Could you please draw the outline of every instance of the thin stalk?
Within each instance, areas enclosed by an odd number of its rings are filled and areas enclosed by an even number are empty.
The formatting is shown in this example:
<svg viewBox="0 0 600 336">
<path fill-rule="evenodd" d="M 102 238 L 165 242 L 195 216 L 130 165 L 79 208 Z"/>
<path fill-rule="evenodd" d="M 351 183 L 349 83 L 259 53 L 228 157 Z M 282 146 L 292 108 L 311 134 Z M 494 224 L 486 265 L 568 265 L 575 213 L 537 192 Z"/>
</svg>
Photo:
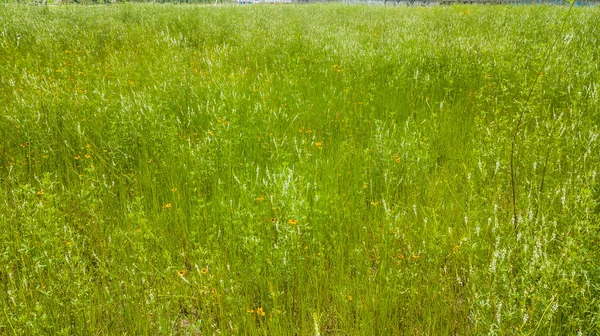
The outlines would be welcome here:
<svg viewBox="0 0 600 336">
<path fill-rule="evenodd" d="M 513 223 L 516 232 L 518 230 L 517 213 L 516 187 L 514 163 L 515 159 L 515 150 L 517 143 L 517 138 L 523 119 L 525 111 L 525 108 L 528 104 L 536 87 L 547 64 L 553 51 L 557 44 L 566 24 L 567 19 L 569 16 L 575 3 L 576 2 L 572 1 L 567 12 L 564 17 L 562 24 L 556 37 L 551 46 L 549 47 L 541 67 L 537 74 L 535 81 L 531 87 L 522 108 L 520 110 L 518 119 L 516 123 L 511 143 L 510 164 L 510 168 L 513 210 Z"/>
</svg>

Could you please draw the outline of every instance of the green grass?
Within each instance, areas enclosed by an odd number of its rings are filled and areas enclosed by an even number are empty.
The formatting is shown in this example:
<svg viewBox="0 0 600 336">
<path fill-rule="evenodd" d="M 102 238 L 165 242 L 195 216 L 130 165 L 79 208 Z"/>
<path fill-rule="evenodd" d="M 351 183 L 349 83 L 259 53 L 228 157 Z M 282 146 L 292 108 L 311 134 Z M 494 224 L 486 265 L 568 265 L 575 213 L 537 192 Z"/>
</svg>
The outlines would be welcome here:
<svg viewBox="0 0 600 336">
<path fill-rule="evenodd" d="M 600 334 L 600 158 L 600 9 L 574 9 L 560 31 L 567 8 L 544 6 L 473 6 L 402 8 L 331 5 L 211 7 L 126 4 L 102 6 L 0 6 L 0 334 L 187 334 L 298 335 L 489 334 L 509 335 Z M 516 224 L 513 220 L 510 162 L 512 137 L 521 110 L 524 116 L 515 146 Z M 535 86 L 546 52 L 555 39 L 559 39 Z"/>
</svg>

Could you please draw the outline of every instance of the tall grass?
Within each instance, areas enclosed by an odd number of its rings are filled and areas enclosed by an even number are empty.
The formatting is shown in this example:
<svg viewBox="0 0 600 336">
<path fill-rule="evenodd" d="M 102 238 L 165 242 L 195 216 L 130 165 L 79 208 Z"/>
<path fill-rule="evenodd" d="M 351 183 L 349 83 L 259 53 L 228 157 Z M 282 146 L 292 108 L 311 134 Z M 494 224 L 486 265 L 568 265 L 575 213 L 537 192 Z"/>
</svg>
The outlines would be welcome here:
<svg viewBox="0 0 600 336">
<path fill-rule="evenodd" d="M 352 335 L 417 334 L 596 334 L 600 332 L 599 151 L 600 10 L 574 8 L 565 30 L 559 30 L 565 7 L 487 7 L 383 8 L 339 5 L 212 7 L 125 4 L 116 6 L 52 7 L 0 6 L 0 327 L 1 334 L 329 334 Z M 514 224 L 509 162 L 514 128 L 520 111 L 524 111 L 515 158 L 518 232 Z M 558 41 L 529 101 L 525 97 L 537 77 L 545 52 L 558 35 Z"/>
</svg>

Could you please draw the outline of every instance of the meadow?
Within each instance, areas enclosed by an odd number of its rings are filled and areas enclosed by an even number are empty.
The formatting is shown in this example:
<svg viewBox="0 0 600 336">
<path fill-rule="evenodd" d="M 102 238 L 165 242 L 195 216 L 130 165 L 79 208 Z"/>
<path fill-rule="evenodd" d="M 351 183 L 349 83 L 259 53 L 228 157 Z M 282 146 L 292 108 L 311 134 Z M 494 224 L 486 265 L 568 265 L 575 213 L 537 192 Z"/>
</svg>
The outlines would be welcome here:
<svg viewBox="0 0 600 336">
<path fill-rule="evenodd" d="M 600 127 L 600 8 L 572 8 L 556 6 L 439 6 L 422 8 L 327 5 L 185 6 L 149 4 L 30 6 L 0 5 L 0 334 L 5 335 L 403 335 L 595 335 L 600 333 Z"/>
</svg>

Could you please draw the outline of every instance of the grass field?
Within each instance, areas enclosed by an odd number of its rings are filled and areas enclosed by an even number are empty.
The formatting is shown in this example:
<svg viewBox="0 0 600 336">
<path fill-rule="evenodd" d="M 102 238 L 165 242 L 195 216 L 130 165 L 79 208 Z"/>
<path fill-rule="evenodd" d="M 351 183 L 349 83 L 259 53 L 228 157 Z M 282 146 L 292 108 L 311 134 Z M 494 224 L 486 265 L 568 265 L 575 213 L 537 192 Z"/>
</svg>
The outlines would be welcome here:
<svg viewBox="0 0 600 336">
<path fill-rule="evenodd" d="M 600 8 L 573 9 L 562 25 L 568 8 L 547 6 L 465 6 L 414 8 L 319 5 L 217 7 L 127 4 L 100 6 L 0 6 L 0 335 L 192 334 L 291 335 L 499 335 L 600 334 L 600 96 Z"/>
</svg>

